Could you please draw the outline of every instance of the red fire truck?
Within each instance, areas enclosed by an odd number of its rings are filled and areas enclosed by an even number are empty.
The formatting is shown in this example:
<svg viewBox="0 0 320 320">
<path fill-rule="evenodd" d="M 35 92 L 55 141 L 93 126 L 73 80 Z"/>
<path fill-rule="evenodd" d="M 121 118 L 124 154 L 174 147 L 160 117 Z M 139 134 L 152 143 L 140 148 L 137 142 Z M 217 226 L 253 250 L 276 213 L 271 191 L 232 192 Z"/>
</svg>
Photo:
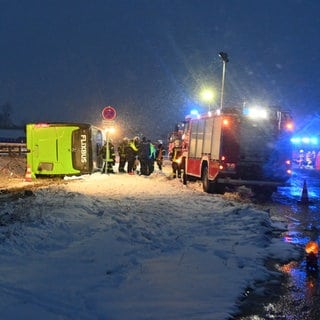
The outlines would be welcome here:
<svg viewBox="0 0 320 320">
<path fill-rule="evenodd" d="M 170 137 L 169 150 L 171 145 L 177 146 L 179 140 L 182 153 L 181 160 L 182 178 L 184 184 L 192 180 L 201 179 L 204 192 L 224 194 L 226 187 L 233 189 L 237 186 L 245 186 L 251 188 L 256 195 L 261 194 L 271 196 L 278 186 L 285 185 L 291 174 L 291 159 L 292 153 L 291 149 L 290 138 L 293 128 L 293 122 L 290 113 L 276 108 L 255 108 L 245 108 L 241 110 L 236 108 L 219 110 L 213 114 L 187 116 L 184 122 L 177 125 L 176 130 Z"/>
</svg>

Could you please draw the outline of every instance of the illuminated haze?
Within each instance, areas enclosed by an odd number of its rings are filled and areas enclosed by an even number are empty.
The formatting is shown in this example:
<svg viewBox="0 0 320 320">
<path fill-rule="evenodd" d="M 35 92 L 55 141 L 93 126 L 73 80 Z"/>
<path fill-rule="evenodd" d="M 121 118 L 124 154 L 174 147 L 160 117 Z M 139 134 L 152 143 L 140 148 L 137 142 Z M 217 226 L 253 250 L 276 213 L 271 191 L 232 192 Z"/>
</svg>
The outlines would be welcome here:
<svg viewBox="0 0 320 320">
<path fill-rule="evenodd" d="M 228 53 L 230 61 L 227 65 L 225 88 L 225 105 L 240 105 L 252 101 L 275 105 L 292 110 L 297 121 L 302 122 L 319 110 L 320 92 L 318 31 L 320 27 L 320 3 L 316 1 L 283 0 L 257 1 L 167 0 L 71 1 L 32 0 L 28 1 L 0 0 L 0 43 L 1 47 L 0 74 L 0 106 L 9 103 L 12 108 L 12 118 L 16 124 L 41 121 L 78 121 L 101 125 L 101 109 L 108 104 L 114 106 L 118 113 L 116 123 L 121 129 L 121 134 L 132 135 L 140 133 L 153 139 L 162 138 L 173 128 L 175 122 L 182 119 L 195 106 L 206 112 L 207 104 L 200 100 L 199 91 L 206 86 L 212 86 L 216 92 L 216 98 L 211 107 L 219 106 L 222 66 L 218 53 L 223 51 Z"/>
</svg>

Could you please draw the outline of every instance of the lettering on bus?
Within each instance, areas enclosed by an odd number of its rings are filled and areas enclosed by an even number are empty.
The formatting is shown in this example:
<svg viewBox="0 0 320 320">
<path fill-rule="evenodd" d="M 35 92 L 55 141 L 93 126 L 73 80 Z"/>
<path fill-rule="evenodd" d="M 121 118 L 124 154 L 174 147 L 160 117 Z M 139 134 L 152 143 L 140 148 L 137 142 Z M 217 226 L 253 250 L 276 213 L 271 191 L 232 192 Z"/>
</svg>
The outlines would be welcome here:
<svg viewBox="0 0 320 320">
<path fill-rule="evenodd" d="M 87 163 L 87 136 L 85 134 L 81 134 L 80 140 L 81 144 L 81 163 Z"/>
</svg>

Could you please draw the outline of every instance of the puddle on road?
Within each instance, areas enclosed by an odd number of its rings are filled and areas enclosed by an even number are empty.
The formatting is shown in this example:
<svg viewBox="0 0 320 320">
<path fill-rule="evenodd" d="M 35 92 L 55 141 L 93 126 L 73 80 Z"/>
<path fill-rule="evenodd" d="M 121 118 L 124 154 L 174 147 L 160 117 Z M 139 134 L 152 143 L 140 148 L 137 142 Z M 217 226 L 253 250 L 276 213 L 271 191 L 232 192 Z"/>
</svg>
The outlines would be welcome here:
<svg viewBox="0 0 320 320">
<path fill-rule="evenodd" d="M 257 292 L 264 288 L 264 295 L 262 296 L 254 293 L 245 299 L 241 306 L 241 314 L 232 318 L 235 320 L 267 320 L 271 319 L 282 320 L 320 320 L 320 281 L 319 270 L 307 268 L 306 259 L 304 254 L 300 261 L 291 261 L 283 265 L 278 264 L 274 261 L 268 261 L 269 268 L 275 270 L 280 271 L 280 276 L 270 280 L 268 283 L 258 284 L 258 288 Z M 273 219 L 283 221 L 287 224 L 287 230 L 282 236 L 284 241 L 292 243 L 300 247 L 304 251 L 305 245 L 311 240 L 320 243 L 320 200 L 318 195 L 320 195 L 320 181 L 319 177 L 311 177 L 299 175 L 292 182 L 290 187 L 281 189 L 275 196 L 270 213 Z M 298 203 L 301 199 L 304 180 L 307 180 L 308 190 L 308 198 L 310 202 L 308 205 L 302 205 Z M 317 259 L 318 265 L 320 259 Z"/>
</svg>

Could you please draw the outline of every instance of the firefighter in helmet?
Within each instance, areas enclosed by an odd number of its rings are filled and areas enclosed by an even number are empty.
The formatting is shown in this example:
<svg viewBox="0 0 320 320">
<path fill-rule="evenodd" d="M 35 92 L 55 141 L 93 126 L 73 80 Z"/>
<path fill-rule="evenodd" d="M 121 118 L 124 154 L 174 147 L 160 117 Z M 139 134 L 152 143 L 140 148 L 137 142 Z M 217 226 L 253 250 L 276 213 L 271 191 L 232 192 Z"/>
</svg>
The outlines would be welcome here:
<svg viewBox="0 0 320 320">
<path fill-rule="evenodd" d="M 139 138 L 137 137 L 132 140 L 130 140 L 128 144 L 126 149 L 127 163 L 127 172 L 128 174 L 133 175 L 135 170 L 136 170 L 136 164 L 135 164 L 138 153 L 139 147 Z"/>
<path fill-rule="evenodd" d="M 174 141 L 174 145 L 169 154 L 170 159 L 172 162 L 172 177 L 175 178 L 178 176 L 178 178 L 181 178 L 181 163 L 182 149 L 180 139 L 179 141 L 178 139 Z"/>
<path fill-rule="evenodd" d="M 124 137 L 123 139 L 118 146 L 119 162 L 119 166 L 118 170 L 120 173 L 124 173 L 125 171 L 125 165 L 127 161 L 127 154 L 126 154 L 129 141 L 127 137 Z"/>
<path fill-rule="evenodd" d="M 155 156 L 157 165 L 159 170 L 162 171 L 163 163 L 163 154 L 164 150 L 163 145 L 162 143 L 159 143 L 157 147 Z"/>
<path fill-rule="evenodd" d="M 100 154 L 101 154 L 104 161 L 103 170 L 102 168 L 102 173 L 114 173 L 113 167 L 115 164 L 116 157 L 115 152 L 115 148 L 110 138 L 108 142 L 107 141 L 101 149 Z M 107 154 L 106 149 L 107 151 L 107 146 L 108 144 L 109 149 L 108 155 L 108 159 L 105 158 L 107 158 Z"/>
</svg>

